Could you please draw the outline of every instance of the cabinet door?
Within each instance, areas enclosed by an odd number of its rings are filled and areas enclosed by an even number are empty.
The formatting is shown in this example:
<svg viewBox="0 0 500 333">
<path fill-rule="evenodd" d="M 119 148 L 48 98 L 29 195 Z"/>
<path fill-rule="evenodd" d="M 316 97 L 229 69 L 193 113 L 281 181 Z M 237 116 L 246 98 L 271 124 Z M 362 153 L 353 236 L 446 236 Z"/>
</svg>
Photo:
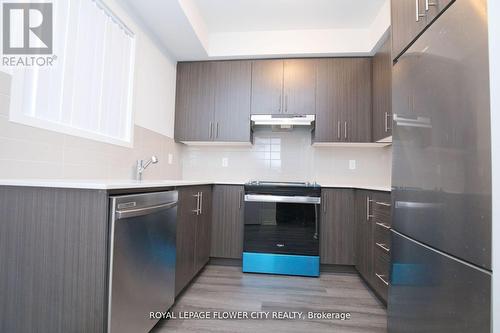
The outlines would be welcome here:
<svg viewBox="0 0 500 333">
<path fill-rule="evenodd" d="M 342 94 L 343 93 L 339 68 L 340 63 L 340 59 L 318 59 L 317 62 L 316 88 L 317 86 L 316 101 L 316 119 L 313 137 L 314 142 L 338 142 L 343 141 L 341 124 L 342 120 L 342 106 L 339 102 Z"/>
<path fill-rule="evenodd" d="M 366 207 L 366 192 L 364 191 L 356 190 L 355 197 L 355 209 L 356 229 L 355 234 L 356 254 L 355 256 L 356 262 L 355 266 L 359 273 L 364 277 L 366 276 L 366 250 L 367 242 L 366 225 L 367 221 L 366 216 L 367 216 Z"/>
<path fill-rule="evenodd" d="M 372 284 L 374 280 L 374 263 L 373 254 L 374 248 L 373 225 L 373 208 L 374 194 L 369 191 L 357 191 L 356 196 L 357 228 L 356 233 L 357 245 L 356 249 L 357 251 L 356 256 L 357 260 L 356 267 L 365 280 Z"/>
<path fill-rule="evenodd" d="M 290 114 L 315 114 L 316 76 L 316 59 L 291 59 L 284 61 L 284 79 L 283 83 L 284 89 L 284 105 L 283 112 Z"/>
<path fill-rule="evenodd" d="M 216 76 L 216 81 L 210 84 L 215 84 L 215 126 L 214 141 L 239 142 L 250 142 L 250 117 L 251 95 L 251 61 L 221 61 L 214 63 Z"/>
<path fill-rule="evenodd" d="M 252 66 L 252 91 L 251 114 L 278 114 L 282 113 L 283 105 L 283 96 L 282 92 L 283 88 L 283 60 L 254 60 Z"/>
<path fill-rule="evenodd" d="M 189 62 L 187 63 L 179 63 L 177 67 L 176 107 L 175 114 L 175 137 L 176 141 L 210 141 L 213 137 L 214 126 L 213 122 L 214 112 L 214 80 L 215 74 L 213 62 Z"/>
<path fill-rule="evenodd" d="M 372 62 L 371 58 L 346 58 L 339 61 L 339 75 L 341 88 L 339 90 L 341 93 L 338 102 L 343 114 L 343 137 L 345 142 L 371 142 L 372 106 Z"/>
<path fill-rule="evenodd" d="M 391 48 L 390 37 L 387 38 L 373 58 L 373 104 L 372 125 L 373 141 L 375 142 L 390 136 L 392 135 L 392 103 L 391 99 L 392 81 L 392 67 Z"/>
<path fill-rule="evenodd" d="M 355 265 L 355 255 L 354 234 L 355 230 L 354 211 L 354 191 L 349 189 L 324 189 L 322 192 L 322 211 L 320 229 L 320 251 L 321 263 L 328 264 Z"/>
<path fill-rule="evenodd" d="M 176 296 L 191 280 L 195 271 L 194 265 L 195 259 L 195 248 L 194 248 L 197 217 L 195 211 L 197 207 L 196 191 L 191 187 L 185 187 L 178 189 L 179 195 L 177 212 L 176 251 L 176 278 L 175 282 Z"/>
<path fill-rule="evenodd" d="M 391 13 L 392 35 L 392 45 L 393 49 L 392 56 L 394 59 L 398 57 L 403 50 L 409 45 L 426 26 L 425 0 L 391 0 Z"/>
<path fill-rule="evenodd" d="M 244 190 L 243 186 L 223 185 L 215 185 L 213 191 L 213 202 L 211 252 L 212 257 L 241 259 L 243 248 L 244 215 L 243 198 Z"/>
<path fill-rule="evenodd" d="M 316 123 L 313 142 L 371 142 L 371 58 L 332 58 L 318 60 L 317 71 L 316 116 Z"/>
<path fill-rule="evenodd" d="M 206 265 L 209 259 L 210 254 L 211 234 L 212 205 L 212 193 L 211 186 L 204 186 L 202 187 L 197 187 L 197 190 L 200 194 L 200 213 L 196 222 L 196 239 L 194 243 L 195 249 L 195 274 Z"/>
</svg>

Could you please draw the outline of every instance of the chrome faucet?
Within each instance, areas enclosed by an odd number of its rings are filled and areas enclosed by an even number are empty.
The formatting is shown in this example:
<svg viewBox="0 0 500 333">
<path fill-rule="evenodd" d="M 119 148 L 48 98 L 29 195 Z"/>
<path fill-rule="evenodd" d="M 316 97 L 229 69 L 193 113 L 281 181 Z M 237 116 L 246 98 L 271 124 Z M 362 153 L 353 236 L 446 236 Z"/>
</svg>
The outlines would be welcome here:
<svg viewBox="0 0 500 333">
<path fill-rule="evenodd" d="M 158 159 L 154 154 L 149 160 L 145 162 L 144 160 L 137 160 L 136 175 L 136 177 L 138 181 L 142 181 L 142 178 L 144 170 L 151 164 L 155 164 L 158 163 Z"/>
</svg>

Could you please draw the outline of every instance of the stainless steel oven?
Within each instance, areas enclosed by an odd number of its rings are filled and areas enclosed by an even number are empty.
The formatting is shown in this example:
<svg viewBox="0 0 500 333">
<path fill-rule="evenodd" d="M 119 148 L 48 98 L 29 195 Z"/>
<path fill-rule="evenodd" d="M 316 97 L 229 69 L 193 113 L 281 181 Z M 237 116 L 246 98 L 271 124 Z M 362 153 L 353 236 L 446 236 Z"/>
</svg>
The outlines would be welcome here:
<svg viewBox="0 0 500 333">
<path fill-rule="evenodd" d="M 313 276 L 319 276 L 319 210 L 321 191 L 319 185 L 312 183 L 251 182 L 245 185 L 245 211 L 243 270 L 245 272 Z"/>
</svg>

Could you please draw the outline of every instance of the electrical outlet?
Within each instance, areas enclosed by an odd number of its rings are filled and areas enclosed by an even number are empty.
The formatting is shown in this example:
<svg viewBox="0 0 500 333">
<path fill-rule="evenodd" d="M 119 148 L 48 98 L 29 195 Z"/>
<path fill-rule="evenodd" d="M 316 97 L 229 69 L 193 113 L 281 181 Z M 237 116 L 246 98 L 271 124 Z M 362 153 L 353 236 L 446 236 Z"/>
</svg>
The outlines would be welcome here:
<svg viewBox="0 0 500 333">
<path fill-rule="evenodd" d="M 228 159 L 229 158 L 226 157 L 222 158 L 222 167 L 228 167 Z"/>
<path fill-rule="evenodd" d="M 356 168 L 356 160 L 349 160 L 349 169 L 351 170 L 355 170 Z"/>
<path fill-rule="evenodd" d="M 168 156 L 168 164 L 171 164 L 169 165 L 173 164 L 173 154 L 169 153 Z"/>
</svg>

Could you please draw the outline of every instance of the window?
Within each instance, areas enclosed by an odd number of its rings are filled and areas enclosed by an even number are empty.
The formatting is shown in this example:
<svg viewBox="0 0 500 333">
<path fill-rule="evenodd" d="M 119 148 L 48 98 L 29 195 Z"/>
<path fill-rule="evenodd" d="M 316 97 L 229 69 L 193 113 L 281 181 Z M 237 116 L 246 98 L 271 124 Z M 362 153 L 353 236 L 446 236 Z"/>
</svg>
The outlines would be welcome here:
<svg viewBox="0 0 500 333">
<path fill-rule="evenodd" d="M 57 58 L 51 67 L 27 67 L 14 73 L 13 80 L 10 117 L 12 121 L 56 131 L 120 145 L 131 146 L 133 131 L 132 106 L 132 96 L 134 56 L 134 35 L 102 2 L 95 0 L 73 0 L 69 1 L 54 1 L 54 54 Z"/>
</svg>

